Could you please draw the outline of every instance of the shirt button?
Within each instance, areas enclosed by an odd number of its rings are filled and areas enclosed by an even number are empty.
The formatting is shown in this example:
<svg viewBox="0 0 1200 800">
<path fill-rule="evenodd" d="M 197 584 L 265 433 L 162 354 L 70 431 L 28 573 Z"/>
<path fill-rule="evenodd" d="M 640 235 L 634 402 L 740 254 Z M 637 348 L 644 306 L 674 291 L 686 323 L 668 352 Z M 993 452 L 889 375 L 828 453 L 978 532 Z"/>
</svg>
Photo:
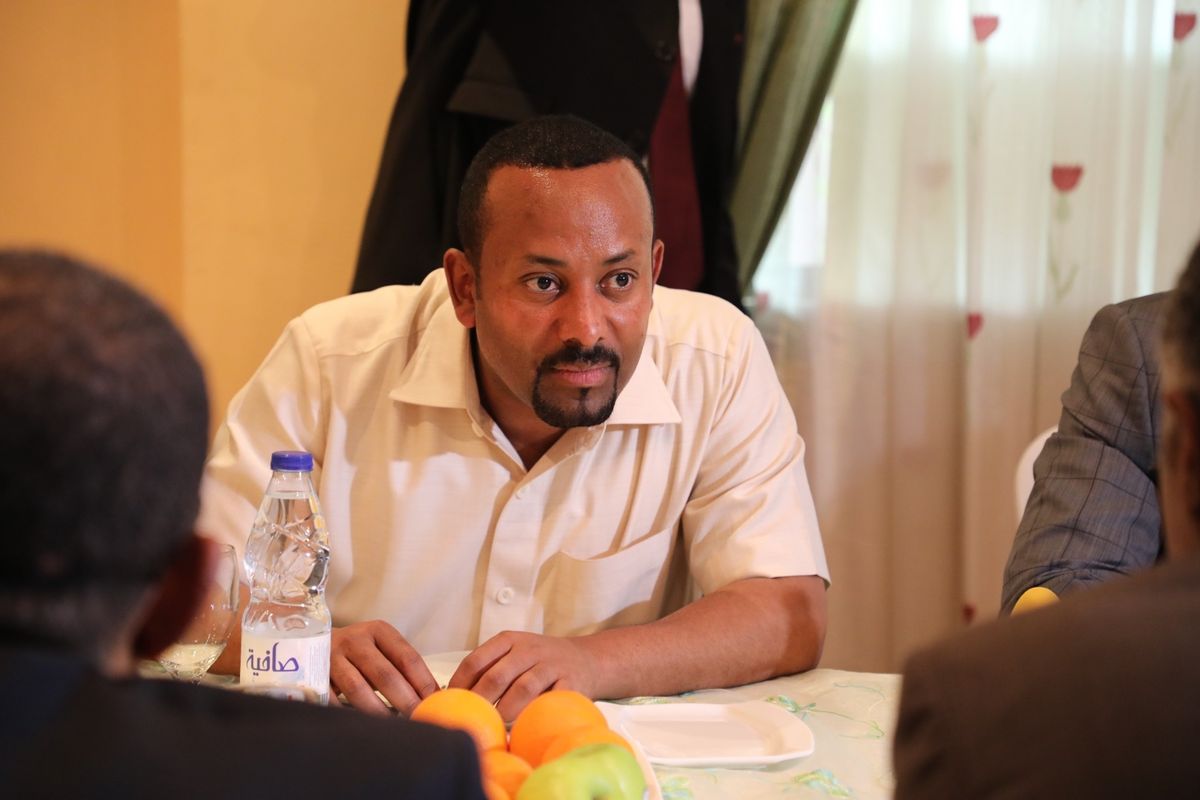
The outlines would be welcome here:
<svg viewBox="0 0 1200 800">
<path fill-rule="evenodd" d="M 497 591 L 496 596 L 497 602 L 503 605 L 507 605 L 513 600 L 515 593 L 511 587 L 504 587 Z"/>
</svg>

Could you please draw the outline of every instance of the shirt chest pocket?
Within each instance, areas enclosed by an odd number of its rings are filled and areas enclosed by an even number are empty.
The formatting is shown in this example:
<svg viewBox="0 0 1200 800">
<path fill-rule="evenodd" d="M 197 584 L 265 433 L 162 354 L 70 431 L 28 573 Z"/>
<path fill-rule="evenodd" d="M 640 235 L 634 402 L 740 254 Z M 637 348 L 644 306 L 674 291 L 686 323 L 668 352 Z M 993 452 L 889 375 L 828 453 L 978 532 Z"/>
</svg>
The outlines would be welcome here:
<svg viewBox="0 0 1200 800">
<path fill-rule="evenodd" d="M 590 558 L 579 558 L 560 551 L 550 560 L 544 580 L 539 582 L 539 594 L 544 609 L 545 633 L 554 636 L 578 636 L 609 628 L 652 621 L 680 607 L 686 588 L 687 570 L 675 526 L 650 535 L 612 554 Z"/>
</svg>

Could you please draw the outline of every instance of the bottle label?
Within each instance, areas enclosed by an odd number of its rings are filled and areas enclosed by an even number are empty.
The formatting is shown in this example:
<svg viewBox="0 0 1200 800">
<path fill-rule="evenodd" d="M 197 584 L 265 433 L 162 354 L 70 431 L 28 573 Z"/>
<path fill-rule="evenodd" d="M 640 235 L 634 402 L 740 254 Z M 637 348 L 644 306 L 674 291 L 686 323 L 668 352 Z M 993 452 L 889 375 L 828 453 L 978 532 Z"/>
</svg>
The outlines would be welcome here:
<svg viewBox="0 0 1200 800">
<path fill-rule="evenodd" d="M 243 629 L 242 640 L 242 661 L 240 671 L 240 684 L 250 687 L 258 686 L 291 687 L 310 690 L 321 704 L 328 703 L 331 633 L 301 638 L 283 638 L 255 635 Z"/>
</svg>

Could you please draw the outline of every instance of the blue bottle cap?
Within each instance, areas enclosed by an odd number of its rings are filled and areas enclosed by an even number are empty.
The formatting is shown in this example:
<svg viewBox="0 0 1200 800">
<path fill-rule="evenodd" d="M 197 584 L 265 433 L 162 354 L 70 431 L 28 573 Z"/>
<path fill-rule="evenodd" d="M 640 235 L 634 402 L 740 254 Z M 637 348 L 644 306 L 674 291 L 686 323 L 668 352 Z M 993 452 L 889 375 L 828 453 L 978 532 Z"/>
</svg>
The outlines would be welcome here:
<svg viewBox="0 0 1200 800">
<path fill-rule="evenodd" d="M 311 472 L 313 465 L 312 455 L 308 452 L 298 451 L 277 451 L 272 454 L 270 464 L 272 471 L 307 472 Z"/>
</svg>

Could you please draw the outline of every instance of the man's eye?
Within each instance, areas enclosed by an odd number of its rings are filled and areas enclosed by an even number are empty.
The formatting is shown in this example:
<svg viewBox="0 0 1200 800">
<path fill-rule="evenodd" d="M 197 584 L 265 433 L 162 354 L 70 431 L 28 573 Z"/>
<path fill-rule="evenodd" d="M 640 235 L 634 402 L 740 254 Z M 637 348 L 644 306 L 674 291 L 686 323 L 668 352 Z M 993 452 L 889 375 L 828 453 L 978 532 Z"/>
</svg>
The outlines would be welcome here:
<svg viewBox="0 0 1200 800">
<path fill-rule="evenodd" d="M 540 275 L 529 280 L 528 284 L 538 292 L 549 292 L 555 290 L 558 286 L 557 282 L 553 277 L 545 275 Z"/>
<path fill-rule="evenodd" d="M 606 281 L 609 286 L 622 289 L 627 288 L 634 282 L 634 275 L 629 272 L 619 272 L 610 276 Z"/>
</svg>

